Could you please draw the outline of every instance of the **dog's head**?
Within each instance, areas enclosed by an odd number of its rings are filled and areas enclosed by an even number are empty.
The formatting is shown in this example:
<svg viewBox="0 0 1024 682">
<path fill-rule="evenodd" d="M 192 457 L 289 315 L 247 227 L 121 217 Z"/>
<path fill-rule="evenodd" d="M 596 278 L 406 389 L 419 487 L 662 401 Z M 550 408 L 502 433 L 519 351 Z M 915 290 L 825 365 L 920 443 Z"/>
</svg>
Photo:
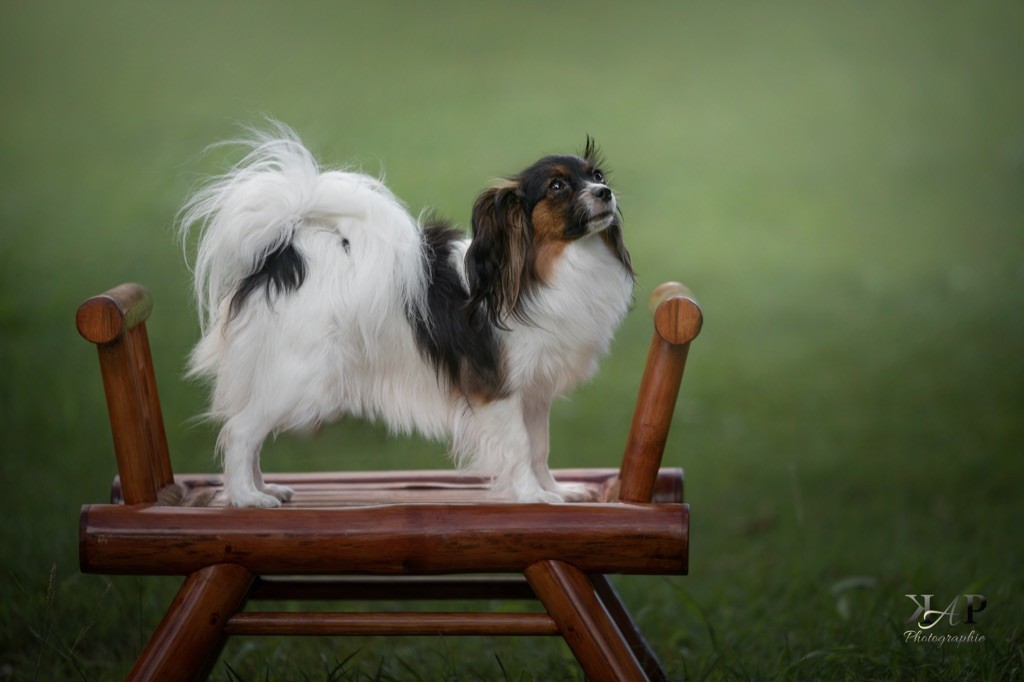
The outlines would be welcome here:
<svg viewBox="0 0 1024 682">
<path fill-rule="evenodd" d="M 606 170 L 592 138 L 588 136 L 582 156 L 562 155 L 546 156 L 513 177 L 501 181 L 482 193 L 475 202 L 472 217 L 473 239 L 466 256 L 471 308 L 481 310 L 495 325 L 502 326 L 507 318 L 528 319 L 527 302 L 536 289 L 548 281 L 566 247 L 575 240 L 600 238 L 628 272 L 632 273 L 631 261 L 622 239 L 621 214 L 616 197 L 609 185 Z"/>
</svg>

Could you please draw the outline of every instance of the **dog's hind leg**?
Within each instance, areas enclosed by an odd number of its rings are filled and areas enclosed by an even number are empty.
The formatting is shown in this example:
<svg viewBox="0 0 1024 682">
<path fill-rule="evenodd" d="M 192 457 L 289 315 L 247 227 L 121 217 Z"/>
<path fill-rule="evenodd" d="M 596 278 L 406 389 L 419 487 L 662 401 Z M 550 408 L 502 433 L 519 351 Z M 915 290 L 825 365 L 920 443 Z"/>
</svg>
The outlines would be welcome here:
<svg viewBox="0 0 1024 682">
<path fill-rule="evenodd" d="M 224 487 L 212 504 L 239 507 L 281 507 L 282 500 L 271 493 L 262 491 L 259 487 L 258 482 L 262 483 L 262 477 L 259 471 L 259 452 L 269 432 L 264 425 L 266 422 L 250 412 L 244 411 L 227 420 L 218 436 L 218 448 L 223 456 L 224 466 Z"/>
</svg>

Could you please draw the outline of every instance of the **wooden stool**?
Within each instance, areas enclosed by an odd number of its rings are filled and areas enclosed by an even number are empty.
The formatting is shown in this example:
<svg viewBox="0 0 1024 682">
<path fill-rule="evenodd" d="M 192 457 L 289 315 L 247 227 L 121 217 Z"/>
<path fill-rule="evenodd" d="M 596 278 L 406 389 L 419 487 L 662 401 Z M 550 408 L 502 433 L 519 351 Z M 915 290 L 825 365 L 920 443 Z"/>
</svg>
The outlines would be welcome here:
<svg viewBox="0 0 1024 682">
<path fill-rule="evenodd" d="M 674 575 L 687 572 L 689 506 L 683 503 L 683 471 L 659 468 L 690 344 L 700 331 L 703 314 L 688 290 L 677 282 L 660 285 L 650 298 L 655 328 L 621 468 L 554 471 L 557 480 L 585 484 L 600 502 L 550 505 L 489 502 L 487 481 L 450 472 L 430 471 L 363 473 L 280 474 L 266 479 L 294 487 L 296 496 L 280 509 L 247 509 L 188 506 L 208 497 L 220 484 L 220 475 L 175 475 L 172 471 L 145 324 L 152 307 L 148 292 L 137 284 L 124 284 L 84 302 L 77 312 L 78 331 L 98 348 L 119 474 L 113 485 L 112 504 L 83 505 L 80 520 L 80 564 L 85 573 L 185 576 L 184 583 L 131 671 L 128 679 L 189 680 L 207 676 L 228 635 L 561 635 L 591 680 L 664 680 L 666 674 L 607 578 L 608 573 Z M 250 599 L 415 600 L 459 599 L 539 599 L 547 613 L 391 613 L 266 612 L 242 610 Z"/>
</svg>

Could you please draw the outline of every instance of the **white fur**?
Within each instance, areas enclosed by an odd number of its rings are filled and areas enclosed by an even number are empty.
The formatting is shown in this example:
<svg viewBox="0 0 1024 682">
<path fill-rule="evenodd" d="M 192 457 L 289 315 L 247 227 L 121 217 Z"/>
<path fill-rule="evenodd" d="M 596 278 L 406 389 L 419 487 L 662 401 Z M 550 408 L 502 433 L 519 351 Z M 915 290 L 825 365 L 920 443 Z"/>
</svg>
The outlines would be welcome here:
<svg viewBox="0 0 1024 682">
<path fill-rule="evenodd" d="M 491 477 L 496 496 L 522 501 L 556 502 L 581 498 L 582 491 L 555 483 L 548 470 L 548 415 L 553 401 L 593 374 L 631 300 L 632 278 L 596 235 L 570 243 L 554 269 L 551 281 L 531 298 L 529 325 L 509 319 L 510 330 L 498 332 L 505 359 L 509 397 L 474 405 L 445 384 L 417 348 L 406 310 L 424 310 L 426 285 L 418 223 L 382 183 L 358 172 L 322 171 L 291 130 L 279 125 L 271 135 L 257 135 L 250 154 L 234 169 L 194 195 L 184 209 L 181 222 L 184 234 L 197 227 L 201 232 L 195 266 L 195 282 L 202 333 L 190 359 L 190 374 L 213 379 L 210 416 L 223 422 L 217 446 L 224 459 L 225 481 L 220 503 L 238 506 L 279 506 L 293 491 L 263 482 L 258 457 L 264 439 L 278 432 L 315 427 L 347 415 L 382 420 L 397 433 L 416 430 L 431 438 L 451 437 L 453 457 L 466 470 Z M 306 278 L 300 289 L 267 298 L 263 289 L 253 293 L 234 319 L 229 319 L 229 301 L 259 256 L 290 239 L 306 262 Z M 466 240 L 456 252 L 463 278 Z"/>
</svg>

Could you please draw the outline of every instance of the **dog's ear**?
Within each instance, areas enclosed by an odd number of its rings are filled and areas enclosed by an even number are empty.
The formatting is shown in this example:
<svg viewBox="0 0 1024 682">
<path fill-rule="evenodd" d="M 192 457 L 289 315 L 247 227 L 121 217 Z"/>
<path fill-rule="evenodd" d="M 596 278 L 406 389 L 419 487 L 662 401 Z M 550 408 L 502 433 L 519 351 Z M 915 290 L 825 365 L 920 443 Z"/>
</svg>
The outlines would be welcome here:
<svg viewBox="0 0 1024 682">
<path fill-rule="evenodd" d="M 508 329 L 503 321 L 509 317 L 525 319 L 524 305 L 529 281 L 529 266 L 533 242 L 532 227 L 527 215 L 521 190 L 518 183 L 510 181 L 484 191 L 475 201 L 472 216 L 473 239 L 466 255 L 466 269 L 470 292 L 468 306 L 471 319 L 479 320 L 478 315 L 482 315 L 497 327 Z"/>
<path fill-rule="evenodd" d="M 636 278 L 636 274 L 632 267 L 630 255 L 625 245 L 622 233 L 621 222 L 621 214 L 616 216 L 615 222 L 600 233 L 600 237 L 608 246 L 614 255 L 630 274 L 635 282 Z"/>
</svg>

